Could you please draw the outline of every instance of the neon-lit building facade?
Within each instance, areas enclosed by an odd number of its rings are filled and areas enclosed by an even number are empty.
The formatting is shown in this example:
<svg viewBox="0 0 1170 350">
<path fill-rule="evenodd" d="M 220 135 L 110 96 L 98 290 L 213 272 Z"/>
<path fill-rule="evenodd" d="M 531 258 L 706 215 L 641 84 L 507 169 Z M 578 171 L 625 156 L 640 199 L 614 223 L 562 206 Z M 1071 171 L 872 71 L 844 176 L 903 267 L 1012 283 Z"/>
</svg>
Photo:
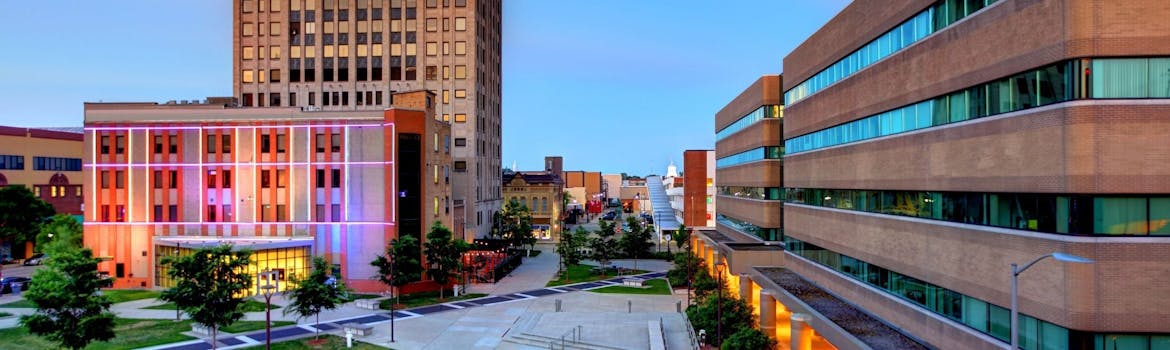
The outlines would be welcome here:
<svg viewBox="0 0 1170 350">
<path fill-rule="evenodd" d="M 450 160 L 450 125 L 433 119 L 433 92 L 418 91 L 394 95 L 403 103 L 382 111 L 308 112 L 295 107 L 236 108 L 218 104 L 93 103 L 85 104 L 85 200 L 92 204 L 85 217 L 85 244 L 103 259 L 98 271 L 112 276 L 115 288 L 164 287 L 165 279 L 157 265 L 161 258 L 197 246 L 226 243 L 253 250 L 266 259 L 254 259 L 255 269 L 283 269 L 289 273 L 303 271 L 312 255 L 324 256 L 340 270 L 341 276 L 355 290 L 373 291 L 382 289 L 369 262 L 384 251 L 387 243 L 399 234 L 420 235 L 435 220 L 450 226 L 450 206 L 438 201 L 450 197 L 448 188 L 439 176 Z M 424 181 L 427 168 L 434 168 L 434 181 Z"/>
</svg>

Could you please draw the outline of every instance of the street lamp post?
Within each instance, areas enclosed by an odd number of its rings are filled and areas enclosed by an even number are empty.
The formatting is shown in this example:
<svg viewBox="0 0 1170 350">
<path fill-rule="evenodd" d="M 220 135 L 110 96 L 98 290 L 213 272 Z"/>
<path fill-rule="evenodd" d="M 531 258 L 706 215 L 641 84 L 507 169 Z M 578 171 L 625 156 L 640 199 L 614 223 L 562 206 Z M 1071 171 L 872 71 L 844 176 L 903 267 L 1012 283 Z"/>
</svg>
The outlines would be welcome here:
<svg viewBox="0 0 1170 350">
<path fill-rule="evenodd" d="M 181 311 L 177 302 L 175 303 L 176 311 L 176 317 L 175 322 L 177 322 L 181 321 Z M 176 259 L 179 257 L 181 249 L 181 242 L 176 242 L 176 248 L 174 254 Z"/>
<path fill-rule="evenodd" d="M 721 316 L 722 310 L 721 302 L 722 300 L 723 274 L 723 268 L 725 267 L 722 261 L 718 261 L 715 266 L 716 272 L 718 276 L 717 289 L 717 322 L 716 347 L 721 348 L 722 337 L 721 326 L 723 321 Z"/>
<path fill-rule="evenodd" d="M 1043 259 L 1050 257 L 1058 261 L 1073 263 L 1089 264 L 1095 262 L 1090 259 L 1066 253 L 1054 252 L 1037 258 L 1019 268 L 1016 263 L 1011 263 L 1011 270 L 1012 274 L 1011 279 L 1010 294 L 1011 304 L 1010 325 L 1011 329 L 1010 336 L 1010 349 L 1019 349 L 1018 328 L 1018 275 Z"/>
<path fill-rule="evenodd" d="M 266 345 L 266 349 L 270 349 L 271 339 L 271 299 L 277 290 L 279 282 L 277 278 L 278 271 L 269 270 L 267 271 L 259 272 L 256 278 L 265 283 L 260 287 L 262 295 L 265 297 L 266 313 L 266 323 L 265 327 L 266 331 L 266 335 L 265 339 Z"/>
</svg>

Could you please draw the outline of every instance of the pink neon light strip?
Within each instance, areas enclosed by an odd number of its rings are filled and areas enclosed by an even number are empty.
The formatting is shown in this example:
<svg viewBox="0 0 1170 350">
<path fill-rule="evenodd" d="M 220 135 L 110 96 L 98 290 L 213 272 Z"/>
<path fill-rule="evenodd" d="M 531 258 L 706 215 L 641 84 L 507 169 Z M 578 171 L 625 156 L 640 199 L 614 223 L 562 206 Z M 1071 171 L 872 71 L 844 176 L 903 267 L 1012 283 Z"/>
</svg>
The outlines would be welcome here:
<svg viewBox="0 0 1170 350">
<path fill-rule="evenodd" d="M 161 131 L 184 130 L 208 130 L 231 129 L 271 129 L 294 128 L 343 128 L 347 126 L 387 126 L 394 125 L 394 123 L 362 123 L 360 124 L 307 124 L 271 125 L 242 125 L 220 126 L 157 126 L 135 127 L 118 127 L 88 126 L 83 129 L 87 131 L 115 131 L 138 130 L 154 130 Z M 141 121 L 137 123 L 149 123 L 149 121 Z M 208 121 L 208 123 L 212 123 L 216 121 Z"/>
<path fill-rule="evenodd" d="M 394 161 L 357 161 L 353 162 L 268 162 L 246 163 L 205 163 L 201 164 L 195 163 L 172 163 L 128 164 L 105 163 L 97 164 L 84 164 L 83 167 L 100 168 L 121 168 L 130 167 L 153 168 L 180 167 L 197 167 L 201 166 L 208 167 L 227 167 L 250 166 L 295 166 L 320 165 L 392 165 Z"/>
<path fill-rule="evenodd" d="M 333 225 L 354 226 L 395 226 L 394 222 L 354 222 L 349 222 L 201 222 L 101 222 L 85 222 L 84 226 L 190 226 L 194 225 L 203 226 L 244 226 L 267 225 L 312 225 L 329 226 Z"/>
</svg>

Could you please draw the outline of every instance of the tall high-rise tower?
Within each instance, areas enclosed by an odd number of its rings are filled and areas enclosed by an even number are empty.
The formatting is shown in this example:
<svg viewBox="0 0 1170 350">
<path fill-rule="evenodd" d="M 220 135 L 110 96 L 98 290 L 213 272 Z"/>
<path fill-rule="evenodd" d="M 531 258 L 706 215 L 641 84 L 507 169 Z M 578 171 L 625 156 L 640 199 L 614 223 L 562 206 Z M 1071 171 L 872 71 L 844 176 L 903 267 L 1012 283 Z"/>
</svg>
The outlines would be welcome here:
<svg viewBox="0 0 1170 350">
<path fill-rule="evenodd" d="M 308 111 L 378 110 L 389 107 L 392 92 L 426 89 L 436 93 L 436 117 L 452 123 L 453 229 L 468 238 L 485 235 L 491 227 L 491 214 L 500 208 L 501 164 L 501 0 L 235 0 L 233 4 L 233 93 L 243 107 L 297 106 Z"/>
</svg>

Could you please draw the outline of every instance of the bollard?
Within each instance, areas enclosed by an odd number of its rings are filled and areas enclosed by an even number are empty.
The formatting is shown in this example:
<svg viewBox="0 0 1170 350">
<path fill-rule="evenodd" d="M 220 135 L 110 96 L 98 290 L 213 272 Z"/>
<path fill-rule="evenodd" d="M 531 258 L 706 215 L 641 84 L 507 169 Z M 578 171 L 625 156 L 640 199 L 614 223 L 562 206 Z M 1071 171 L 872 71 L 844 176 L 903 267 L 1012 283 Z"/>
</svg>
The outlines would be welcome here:
<svg viewBox="0 0 1170 350">
<path fill-rule="evenodd" d="M 555 312 L 562 312 L 562 300 L 560 299 L 556 299 L 555 302 Z"/>
<path fill-rule="evenodd" d="M 632 300 L 627 300 L 628 313 L 632 313 Z"/>
<path fill-rule="evenodd" d="M 352 348 L 353 346 L 353 333 L 347 330 L 346 335 L 347 348 Z"/>
<path fill-rule="evenodd" d="M 682 301 L 676 301 L 676 312 L 680 313 L 684 312 L 682 310 Z"/>
</svg>

